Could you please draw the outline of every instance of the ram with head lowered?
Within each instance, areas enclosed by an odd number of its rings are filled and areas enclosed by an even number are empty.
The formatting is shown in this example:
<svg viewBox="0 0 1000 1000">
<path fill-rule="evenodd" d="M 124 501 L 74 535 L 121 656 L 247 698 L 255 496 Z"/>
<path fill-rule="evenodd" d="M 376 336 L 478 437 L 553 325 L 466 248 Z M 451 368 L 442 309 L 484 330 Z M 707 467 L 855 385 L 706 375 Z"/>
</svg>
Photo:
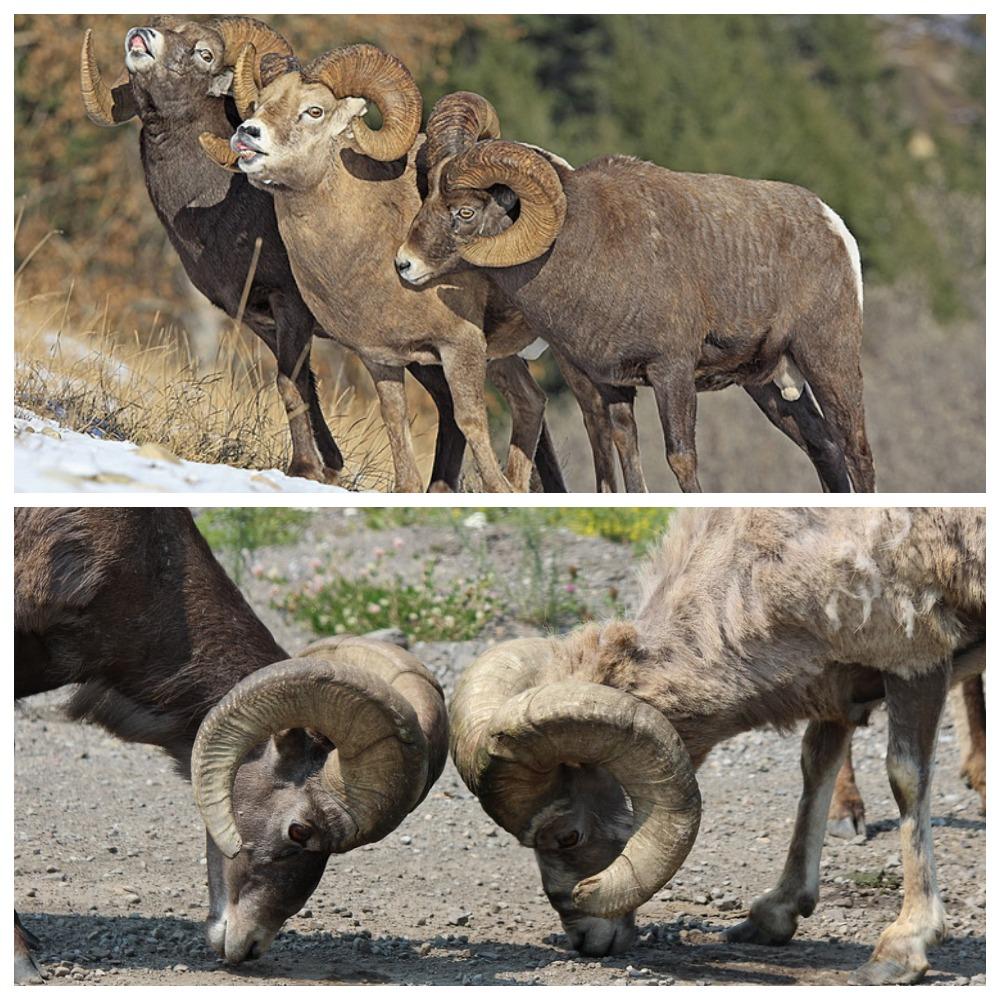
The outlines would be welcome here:
<svg viewBox="0 0 1000 1000">
<path fill-rule="evenodd" d="M 576 950 L 598 955 L 627 950 L 635 939 L 635 911 L 673 877 L 693 847 L 702 814 L 696 771 L 716 744 L 758 726 L 788 730 L 805 720 L 801 760 L 803 788 L 786 863 L 775 888 L 754 902 L 747 919 L 727 932 L 736 943 L 786 944 L 818 903 L 821 855 L 831 794 L 853 730 L 882 699 L 888 710 L 887 770 L 900 815 L 903 897 L 900 916 L 884 930 L 870 959 L 851 976 L 861 985 L 917 982 L 928 969 L 927 950 L 945 934 L 945 914 L 935 875 L 930 814 L 931 777 L 939 716 L 950 684 L 983 671 L 985 663 L 985 511 L 973 509 L 829 509 L 687 509 L 676 516 L 660 550 L 646 568 L 643 599 L 636 620 L 589 626 L 561 639 L 522 639 L 487 650 L 462 676 L 451 704 L 451 747 L 457 768 L 490 817 L 535 851 L 544 888 Z"/>
<path fill-rule="evenodd" d="M 98 723 L 122 739 L 162 747 L 192 781 L 196 802 L 207 827 L 208 942 L 228 963 L 261 956 L 283 923 L 300 909 L 317 886 L 330 856 L 386 837 L 424 797 L 441 772 L 447 756 L 447 722 L 441 690 L 432 675 L 405 650 L 376 640 L 344 637 L 318 641 L 292 658 L 279 646 L 217 562 L 186 509 L 20 508 L 14 516 L 15 699 L 77 683 L 67 711 L 71 718 Z M 14 915 L 15 981 L 38 982 L 41 977 L 31 955 L 31 938 Z"/>
</svg>

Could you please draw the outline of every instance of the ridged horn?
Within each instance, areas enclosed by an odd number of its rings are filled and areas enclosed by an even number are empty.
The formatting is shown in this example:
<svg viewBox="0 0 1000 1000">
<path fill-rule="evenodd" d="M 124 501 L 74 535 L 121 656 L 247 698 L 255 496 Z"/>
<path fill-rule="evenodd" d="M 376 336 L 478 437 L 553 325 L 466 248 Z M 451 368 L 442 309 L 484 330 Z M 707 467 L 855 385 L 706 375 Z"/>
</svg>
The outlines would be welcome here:
<svg viewBox="0 0 1000 1000">
<path fill-rule="evenodd" d="M 341 853 L 389 834 L 424 796 L 443 765 L 446 722 L 442 695 L 431 675 L 411 655 L 385 642 L 347 638 L 311 646 L 307 655 L 262 668 L 240 682 L 207 715 L 199 729 L 192 753 L 192 783 L 196 802 L 212 839 L 226 856 L 234 857 L 242 847 L 233 804 L 233 784 L 239 764 L 249 751 L 274 734 L 289 728 L 312 728 L 335 744 L 322 770 L 322 787 L 354 821 L 354 830 L 335 848 Z"/>
<path fill-rule="evenodd" d="M 112 127 L 122 124 L 139 114 L 130 82 L 124 82 L 111 89 L 104 83 L 93 51 L 92 30 L 87 28 L 82 46 L 80 73 L 82 99 L 88 116 L 92 122 L 103 127 Z"/>
<path fill-rule="evenodd" d="M 498 235 L 479 237 L 458 246 L 459 254 L 469 262 L 483 267 L 507 267 L 534 260 L 550 248 L 562 229 L 566 212 L 566 199 L 560 179 L 554 168 L 544 157 L 522 145 L 505 141 L 484 142 L 457 155 L 444 166 L 440 182 L 442 193 L 446 195 L 464 189 L 486 190 L 499 183 L 512 189 L 520 201 L 520 215 L 508 229 Z"/>
<path fill-rule="evenodd" d="M 233 151 L 228 141 L 209 132 L 204 132 L 199 137 L 199 143 L 203 150 L 210 159 L 219 166 L 229 171 L 238 172 L 238 154 Z"/>
<path fill-rule="evenodd" d="M 265 23 L 255 18 L 244 16 L 218 18 L 213 25 L 222 37 L 224 44 L 224 60 L 227 65 L 233 65 L 242 48 L 247 44 L 253 44 L 259 60 L 267 54 L 274 53 L 287 56 L 293 54 L 292 48 L 286 40 Z"/>
<path fill-rule="evenodd" d="M 452 753 L 460 773 L 489 815 L 517 838 L 525 835 L 538 813 L 551 802 L 558 785 L 560 764 L 603 767 L 619 781 L 632 803 L 634 830 L 619 856 L 604 870 L 579 882 L 573 890 L 574 903 L 585 913 L 610 918 L 628 913 L 652 897 L 676 872 L 692 848 L 700 820 L 701 802 L 693 765 L 675 730 L 660 712 L 629 694 L 605 685 L 572 679 L 554 680 L 560 671 L 545 670 L 562 651 L 552 640 L 520 640 L 495 647 L 479 658 L 463 675 L 451 704 Z"/>
<path fill-rule="evenodd" d="M 360 97 L 377 105 L 384 121 L 379 131 L 373 131 L 358 117 L 352 124 L 355 141 L 365 155 L 380 161 L 392 161 L 408 153 L 419 133 L 422 110 L 422 99 L 419 89 L 408 70 L 398 59 L 372 45 L 360 44 L 331 51 L 307 64 L 302 71 L 304 81 L 325 84 L 337 98 Z"/>
<path fill-rule="evenodd" d="M 435 105 L 427 122 L 427 166 L 432 166 L 444 159 L 455 155 L 485 139 L 500 139 L 501 133 L 498 115 L 492 104 L 480 95 L 471 92 L 462 91 L 444 95 Z"/>
<path fill-rule="evenodd" d="M 234 65 L 232 88 L 232 93 L 240 118 L 245 121 L 252 116 L 259 96 L 259 74 L 257 53 L 254 45 L 248 42 L 240 50 Z"/>
</svg>

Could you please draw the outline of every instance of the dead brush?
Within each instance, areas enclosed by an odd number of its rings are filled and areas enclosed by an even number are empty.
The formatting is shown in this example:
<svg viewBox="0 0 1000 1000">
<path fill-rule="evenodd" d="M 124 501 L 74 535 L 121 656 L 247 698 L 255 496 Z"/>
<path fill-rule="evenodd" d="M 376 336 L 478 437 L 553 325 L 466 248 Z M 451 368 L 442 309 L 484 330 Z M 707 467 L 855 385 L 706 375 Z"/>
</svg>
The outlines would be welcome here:
<svg viewBox="0 0 1000 1000">
<path fill-rule="evenodd" d="M 86 318 L 74 316 L 72 288 L 65 292 L 37 295 L 15 304 L 15 404 L 70 429 L 109 439 L 158 444 L 185 460 L 255 469 L 285 468 L 290 452 L 285 414 L 273 384 L 270 358 L 264 359 L 233 324 L 227 324 L 220 337 L 214 363 L 206 369 L 191 356 L 185 335 L 173 327 L 155 327 L 144 336 L 137 331 L 127 338 L 113 328 L 105 309 Z M 346 461 L 341 484 L 355 490 L 389 490 L 392 485 L 392 468 L 387 437 L 376 406 L 349 385 L 322 402 Z M 422 460 L 429 470 L 431 427 L 415 435 L 424 444 Z"/>
</svg>

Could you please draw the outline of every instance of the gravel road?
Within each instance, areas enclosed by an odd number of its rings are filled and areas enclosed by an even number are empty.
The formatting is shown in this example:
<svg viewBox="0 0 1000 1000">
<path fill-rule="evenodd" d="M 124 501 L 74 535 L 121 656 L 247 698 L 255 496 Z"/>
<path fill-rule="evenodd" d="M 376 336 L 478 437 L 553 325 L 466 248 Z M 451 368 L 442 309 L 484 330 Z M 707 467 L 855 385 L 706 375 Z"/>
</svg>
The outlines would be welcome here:
<svg viewBox="0 0 1000 1000">
<path fill-rule="evenodd" d="M 15 711 L 15 898 L 27 926 L 43 940 L 41 959 L 52 984 L 298 984 L 321 983 L 493 984 L 837 984 L 865 960 L 881 929 L 895 917 L 900 903 L 898 819 L 884 772 L 885 713 L 855 739 L 855 762 L 868 810 L 868 841 L 829 840 L 824 853 L 820 904 L 791 944 L 782 948 L 724 945 L 717 932 L 742 918 L 752 898 L 772 886 L 783 862 L 799 788 L 798 739 L 761 730 L 718 746 L 699 773 L 705 809 L 699 839 L 681 871 L 639 914 L 640 942 L 626 957 L 590 960 L 569 953 L 555 913 L 542 895 L 535 859 L 483 813 L 450 764 L 426 801 L 385 841 L 332 859 L 318 892 L 287 925 L 263 959 L 231 970 L 203 942 L 201 923 L 207 910 L 203 831 L 187 785 L 153 748 L 124 744 L 95 728 L 68 723 L 59 714 L 65 691 L 28 699 Z M 931 953 L 930 984 L 985 983 L 985 825 L 975 796 L 958 779 L 958 748 L 952 724 L 947 720 L 940 735 L 933 810 L 938 874 L 948 915 L 950 938 Z M 295 650 L 314 636 L 269 605 L 273 587 L 265 572 L 276 567 L 291 584 L 309 574 L 311 559 L 332 560 L 346 572 L 388 545 L 416 574 L 422 554 L 435 549 L 443 570 L 461 569 L 470 556 L 468 540 L 447 527 L 364 531 L 359 517 L 324 511 L 296 545 L 255 553 L 262 577 L 247 579 L 248 596 L 284 645 Z M 626 603 L 635 599 L 631 548 L 560 532 L 553 540 L 558 561 L 578 567 L 581 596 L 598 608 L 612 587 Z M 492 641 L 538 631 L 502 614 L 483 637 L 461 643 L 418 643 L 412 648 L 449 690 L 468 662 Z M 491 526 L 474 528 L 499 571 L 517 583 L 516 534 Z"/>
</svg>

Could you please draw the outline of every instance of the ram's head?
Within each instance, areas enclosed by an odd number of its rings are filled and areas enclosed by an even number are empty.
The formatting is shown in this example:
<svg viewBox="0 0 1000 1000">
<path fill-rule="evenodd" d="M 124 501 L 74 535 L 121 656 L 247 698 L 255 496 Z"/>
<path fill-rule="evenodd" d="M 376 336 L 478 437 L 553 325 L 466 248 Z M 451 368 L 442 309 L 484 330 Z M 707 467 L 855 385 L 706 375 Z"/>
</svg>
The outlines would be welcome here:
<svg viewBox="0 0 1000 1000">
<path fill-rule="evenodd" d="M 408 653 L 390 644 L 364 639 L 341 638 L 313 643 L 300 657 L 260 669 L 236 686 L 203 720 L 193 749 L 191 770 L 195 799 L 207 827 L 210 906 L 207 934 L 211 946 L 230 963 L 260 957 L 285 921 L 297 912 L 315 889 L 331 854 L 343 853 L 386 836 L 421 801 L 442 770 L 447 754 L 447 723 L 441 691 L 431 674 Z"/>
<path fill-rule="evenodd" d="M 544 890 L 559 915 L 572 947 L 586 954 L 601 955 L 626 950 L 634 940 L 634 911 L 672 877 L 690 851 L 699 825 L 700 797 L 692 763 L 676 732 L 663 715 L 635 697 L 610 685 L 586 680 L 569 666 L 575 661 L 615 654 L 633 633 L 627 627 L 609 626 L 601 638 L 596 630 L 584 630 L 565 640 L 524 639 L 502 644 L 485 653 L 462 675 L 450 711 L 452 756 L 460 773 L 489 816 L 536 853 Z"/>
<path fill-rule="evenodd" d="M 292 60 L 273 58 L 260 61 L 252 44 L 238 56 L 232 90 L 243 120 L 227 148 L 206 136 L 202 143 L 211 157 L 224 166 L 240 168 L 255 185 L 308 190 L 319 184 L 330 169 L 335 169 L 341 154 L 391 162 L 407 155 L 418 136 L 422 110 L 422 95 L 405 66 L 392 56 L 371 45 L 355 45 L 329 52 L 302 67 Z M 381 115 L 383 125 L 375 131 L 363 121 L 370 103 L 376 105 Z M 255 77 L 254 66 L 261 65 L 260 78 Z"/>
<path fill-rule="evenodd" d="M 506 267 L 534 260 L 549 250 L 561 230 L 565 218 L 566 202 L 560 178 L 550 159 L 533 147 L 501 140 L 496 110 L 482 97 L 472 93 L 460 92 L 444 96 L 433 109 L 427 128 L 429 191 L 394 262 L 402 278 L 415 286 L 468 267 Z"/>
<path fill-rule="evenodd" d="M 111 88 L 104 82 L 93 51 L 92 30 L 86 32 L 81 57 L 81 91 L 88 116 L 99 126 L 120 125 L 135 116 L 189 117 L 192 108 L 208 98 L 220 99 L 230 91 L 236 58 L 245 45 L 252 44 L 259 60 L 268 54 L 288 56 L 292 50 L 286 41 L 263 22 L 247 17 L 229 17 L 201 22 L 184 20 L 173 16 L 152 18 L 150 25 L 130 28 L 124 39 L 126 77 Z M 259 65 L 250 68 L 251 73 L 259 73 Z"/>
</svg>

